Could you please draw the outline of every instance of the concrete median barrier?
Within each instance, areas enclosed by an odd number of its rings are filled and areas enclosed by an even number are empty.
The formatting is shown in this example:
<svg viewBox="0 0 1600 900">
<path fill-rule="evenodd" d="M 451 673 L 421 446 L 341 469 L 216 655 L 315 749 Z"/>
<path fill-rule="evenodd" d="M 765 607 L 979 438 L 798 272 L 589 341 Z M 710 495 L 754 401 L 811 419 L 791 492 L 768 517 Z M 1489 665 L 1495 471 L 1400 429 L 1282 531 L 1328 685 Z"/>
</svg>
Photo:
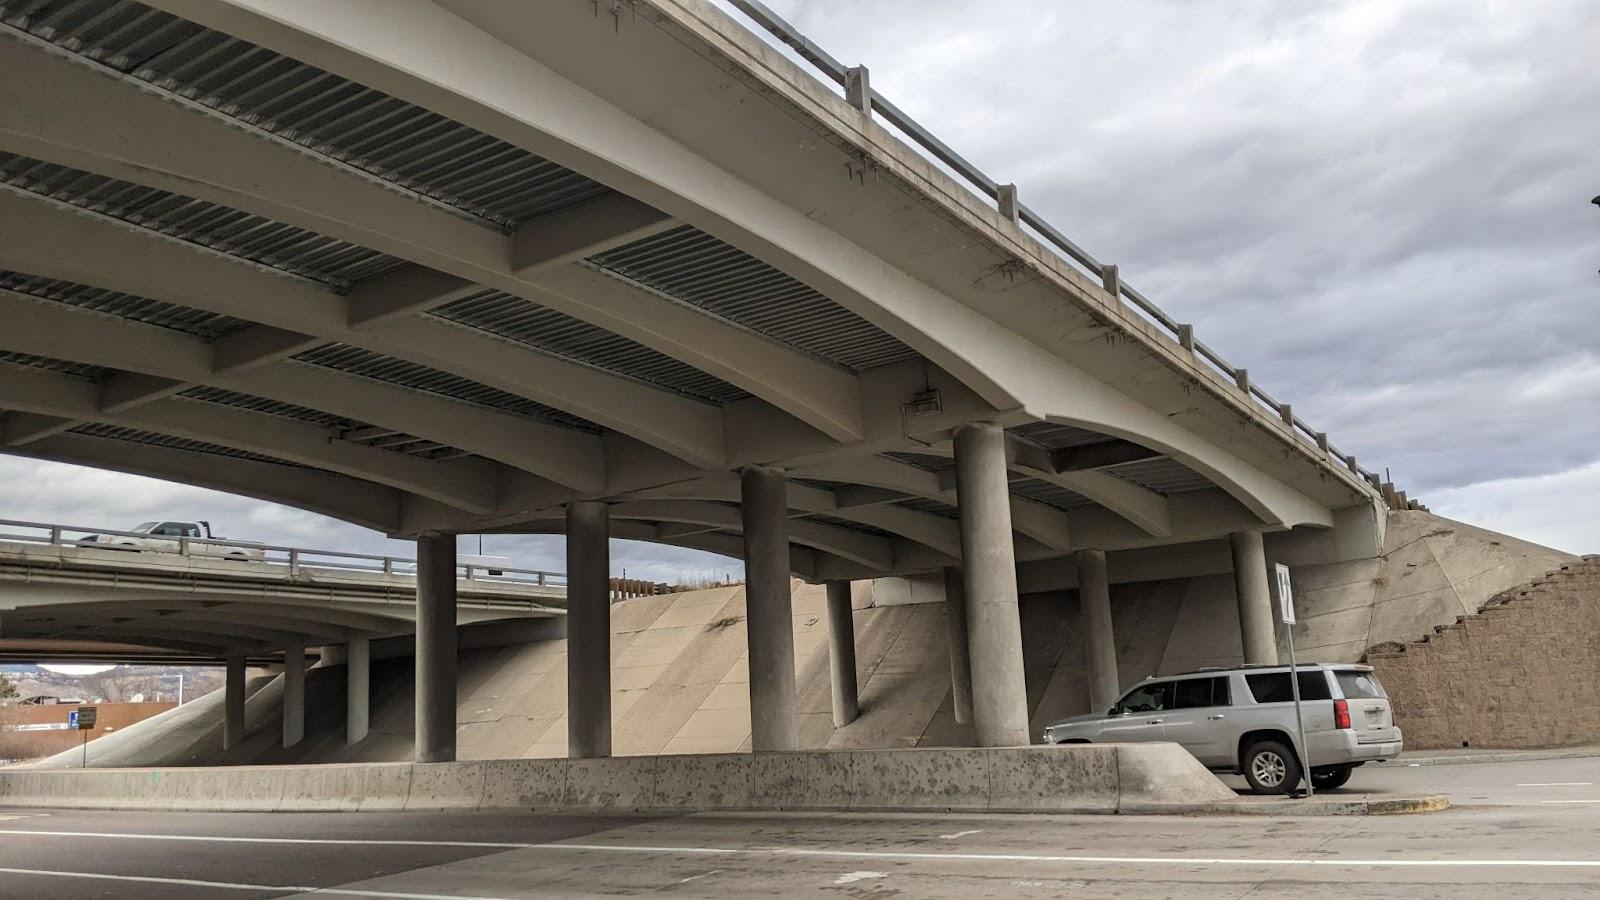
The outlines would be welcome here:
<svg viewBox="0 0 1600 900">
<path fill-rule="evenodd" d="M 558 809 L 688 811 L 787 810 L 807 811 L 886 810 L 1099 813 L 1173 810 L 1237 802 L 1233 793 L 1176 745 L 1142 744 L 1004 748 L 944 748 L 626 757 L 598 759 L 530 759 L 421 764 L 387 763 L 267 767 L 0 771 L 0 806 L 19 807 L 132 808 L 194 810 Z"/>
</svg>

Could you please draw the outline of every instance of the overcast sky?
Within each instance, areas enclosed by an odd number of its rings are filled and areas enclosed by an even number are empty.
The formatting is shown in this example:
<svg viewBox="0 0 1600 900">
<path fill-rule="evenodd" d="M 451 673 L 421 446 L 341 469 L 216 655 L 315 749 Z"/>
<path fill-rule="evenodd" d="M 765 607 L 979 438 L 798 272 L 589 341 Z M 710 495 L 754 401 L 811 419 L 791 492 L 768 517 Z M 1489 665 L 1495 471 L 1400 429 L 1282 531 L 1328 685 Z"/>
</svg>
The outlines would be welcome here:
<svg viewBox="0 0 1600 900">
<path fill-rule="evenodd" d="M 1017 183 L 1024 201 L 1182 321 L 1367 466 L 1389 467 L 1397 483 L 1436 512 L 1574 552 L 1600 551 L 1600 209 L 1587 202 L 1600 191 L 1600 6 L 1587 0 L 1303 2 L 1039 2 L 1035 0 L 768 0 L 770 5 L 842 62 L 868 64 L 874 86 L 997 180 Z M 391 543 L 370 531 L 280 507 L 132 477 L 0 457 L 0 516 L 90 524 L 128 523 L 159 516 L 209 518 L 229 536 L 375 550 Z M 656 579 L 737 572 L 738 563 L 690 551 L 618 541 L 613 568 Z M 561 539 L 488 536 L 485 549 L 536 567 L 561 568 Z"/>
</svg>

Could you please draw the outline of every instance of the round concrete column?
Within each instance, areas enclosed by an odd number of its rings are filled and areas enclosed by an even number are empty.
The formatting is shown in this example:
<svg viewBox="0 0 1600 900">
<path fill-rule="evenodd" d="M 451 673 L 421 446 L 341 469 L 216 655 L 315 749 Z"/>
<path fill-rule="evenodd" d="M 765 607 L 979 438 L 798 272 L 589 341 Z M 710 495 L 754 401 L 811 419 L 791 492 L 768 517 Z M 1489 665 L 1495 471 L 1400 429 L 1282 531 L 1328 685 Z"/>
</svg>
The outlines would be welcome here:
<svg viewBox="0 0 1600 900">
<path fill-rule="evenodd" d="M 859 713 L 855 644 L 851 598 L 851 583 L 847 581 L 828 581 L 826 591 L 829 631 L 833 719 L 835 727 L 843 727 L 856 719 Z"/>
<path fill-rule="evenodd" d="M 1030 744 L 1004 434 L 999 425 L 983 423 L 962 426 L 954 437 L 964 592 L 966 601 L 974 726 L 979 746 L 1018 746 Z"/>
<path fill-rule="evenodd" d="M 346 678 L 346 733 L 347 744 L 356 744 L 369 734 L 370 675 L 370 640 L 366 638 L 352 638 L 345 648 Z"/>
<path fill-rule="evenodd" d="M 796 750 L 798 739 L 788 544 L 786 482 L 782 470 L 752 466 L 741 473 L 741 508 L 746 570 L 747 630 L 753 751 Z"/>
<path fill-rule="evenodd" d="M 1085 548 L 1076 552 L 1080 614 L 1080 628 L 1084 639 L 1087 689 L 1091 712 L 1104 713 L 1120 698 L 1120 683 L 1111 610 L 1105 551 Z"/>
<path fill-rule="evenodd" d="M 566 626 L 568 671 L 567 701 L 569 758 L 609 757 L 612 752 L 610 629 L 611 585 L 609 581 L 609 517 L 607 504 L 593 501 L 576 501 L 566 505 L 566 544 L 568 585 Z"/>
<path fill-rule="evenodd" d="M 457 620 L 456 542 L 454 534 L 426 533 L 417 538 L 417 568 L 415 718 L 415 758 L 417 762 L 448 762 L 456 758 L 456 714 Z"/>
<path fill-rule="evenodd" d="M 949 566 L 943 570 L 946 612 L 947 616 L 953 709 L 957 723 L 966 724 L 972 722 L 972 680 L 967 629 L 967 611 L 962 574 L 959 568 Z"/>
<path fill-rule="evenodd" d="M 245 712 L 246 660 L 242 657 L 229 657 L 226 661 L 224 696 L 225 710 L 223 734 L 223 749 L 229 749 L 237 745 L 243 740 L 245 727 Z"/>
<path fill-rule="evenodd" d="M 1229 536 L 1240 621 L 1244 663 L 1249 664 L 1277 665 L 1278 657 L 1272 607 L 1262 535 L 1259 529 L 1233 533 Z"/>
<path fill-rule="evenodd" d="M 285 649 L 282 706 L 282 747 L 289 748 L 295 746 L 303 739 L 305 726 L 305 648 L 301 646 L 292 646 Z"/>
</svg>

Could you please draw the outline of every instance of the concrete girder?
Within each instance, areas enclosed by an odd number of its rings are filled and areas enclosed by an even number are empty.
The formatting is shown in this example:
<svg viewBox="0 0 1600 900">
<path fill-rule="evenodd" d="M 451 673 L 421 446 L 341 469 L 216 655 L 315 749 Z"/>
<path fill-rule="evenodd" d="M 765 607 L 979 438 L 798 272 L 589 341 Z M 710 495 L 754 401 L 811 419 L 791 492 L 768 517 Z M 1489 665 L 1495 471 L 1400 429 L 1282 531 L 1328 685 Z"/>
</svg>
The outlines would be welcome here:
<svg viewBox="0 0 1600 900">
<path fill-rule="evenodd" d="M 239 621 L 254 622 L 275 627 L 284 623 L 320 630 L 307 632 L 308 636 L 324 632 L 329 639 L 345 634 L 384 636 L 408 632 L 413 624 L 410 614 L 387 616 L 296 603 L 246 602 L 207 599 L 199 600 L 189 595 L 163 600 L 119 600 L 37 604 L 7 608 L 5 623 L 27 622 L 36 619 L 64 619 L 87 607 L 95 610 L 93 617 L 98 620 L 108 616 L 151 616 L 159 614 L 192 619 L 224 622 Z"/>
<path fill-rule="evenodd" d="M 958 501 L 955 490 L 941 484 L 940 475 L 891 459 L 874 456 L 798 467 L 791 472 L 797 477 L 812 477 L 879 488 L 956 505 Z M 1069 518 L 1066 513 L 1042 503 L 1011 494 L 1012 525 L 1014 531 L 1052 550 L 1064 551 L 1073 547 Z"/>
<path fill-rule="evenodd" d="M 72 434 L 60 434 L 17 448 L 3 448 L 8 454 L 136 474 L 261 499 L 326 515 L 387 533 L 398 529 L 403 493 L 392 488 L 319 471 L 251 460 L 218 457 L 209 453 L 152 446 Z"/>
<path fill-rule="evenodd" d="M 16 623 L 16 631 L 33 631 L 42 636 L 69 632 L 74 636 L 105 637 L 125 627 L 150 634 L 168 633 L 180 636 L 200 636 L 243 637 L 264 645 L 319 643 L 321 639 L 315 630 L 256 625 L 246 622 L 211 622 L 156 615 L 116 618 L 113 610 L 103 610 L 92 613 L 88 610 L 77 615 L 56 617 L 49 620 L 34 620 Z M 8 634 L 14 633 L 8 626 Z"/>
<path fill-rule="evenodd" d="M 114 643 L 163 650 L 180 651 L 200 657 L 221 661 L 227 656 L 241 654 L 252 655 L 265 654 L 277 648 L 264 644 L 228 645 L 173 638 L 168 636 L 131 633 L 124 633 L 116 636 Z M 57 657 L 49 654 L 38 654 L 41 658 L 52 659 Z M 64 637 L 60 640 L 72 640 Z"/>
<path fill-rule="evenodd" d="M 788 534 L 791 543 L 814 548 L 885 573 L 894 567 L 895 548 L 892 542 L 882 537 L 803 519 L 789 521 Z M 670 522 L 712 526 L 720 530 L 739 531 L 742 527 L 739 508 L 716 503 L 690 500 L 642 500 L 618 503 L 611 506 L 612 519 L 640 519 L 658 522 Z"/>
<path fill-rule="evenodd" d="M 493 464 L 476 460 L 434 461 L 340 440 L 335 431 L 271 415 L 172 398 L 155 401 L 121 413 L 106 413 L 99 410 L 97 386 L 84 380 L 44 370 L 5 367 L 0 370 L 0 407 L 81 422 L 99 422 L 212 443 L 371 481 L 430 498 L 468 512 L 487 513 L 495 508 L 496 473 Z M 26 436 L 37 434 L 39 428 L 31 428 Z"/>
<path fill-rule="evenodd" d="M 1121 478 L 1088 469 L 1068 470 L 1061 468 L 1054 453 L 1007 434 L 1006 439 L 1007 462 L 1011 471 L 1061 486 L 1080 494 L 1121 516 L 1151 535 L 1164 536 L 1171 534 L 1170 514 L 1166 499 L 1163 495 Z"/>
<path fill-rule="evenodd" d="M 0 315 L 9 326 L 0 336 L 0 348 L 96 365 L 182 382 L 224 388 L 389 427 L 502 462 L 509 466 L 583 490 L 600 490 L 604 484 L 604 454 L 599 436 L 492 411 L 365 378 L 329 371 L 325 374 L 304 364 L 283 362 L 220 376 L 211 370 L 211 346 L 201 339 L 127 320 L 112 319 L 0 289 Z M 0 192 L 0 224 L 3 220 L 6 195 Z M 5 243 L 0 243 L 0 259 L 6 255 Z"/>
<path fill-rule="evenodd" d="M 508 239 L 493 230 L 427 204 L 374 177 L 173 93 L 93 64 L 39 40 L 22 37 L 36 52 L 11 54 L 28 77 L 10 80 L 29 89 L 0 97 L 0 135 L 0 146 L 31 156 L 247 211 L 385 252 L 428 268 L 422 273 L 437 289 L 388 298 L 358 287 L 340 323 L 384 340 L 398 315 L 446 302 L 474 283 L 489 286 L 597 324 L 709 372 L 786 409 L 840 440 L 860 437 L 861 417 L 854 377 L 671 300 L 567 263 L 672 226 L 672 219 L 630 197 L 604 198 L 523 225 Z M 639 416 L 670 431 L 671 415 L 646 409 Z M 645 387 L 591 370 L 589 379 L 617 379 L 612 391 Z M 582 378 L 581 366 L 551 358 L 544 366 L 567 365 L 567 378 Z M 558 393 L 539 400 L 554 405 L 578 402 Z M 70 109 L 52 101 L 57 95 L 76 98 Z M 584 406 L 605 417 L 606 405 Z"/>
<path fill-rule="evenodd" d="M 1035 415 L 1135 440 L 1185 463 L 1232 494 L 1268 524 L 1332 524 L 1328 508 L 1039 345 L 1026 336 L 928 285 L 809 216 L 538 61 L 537 40 L 566 32 L 544 23 L 537 35 L 513 9 L 451 2 L 403 4 L 353 0 L 331 10 L 314 0 L 236 0 L 222 5 L 193 0 L 154 0 L 163 9 L 273 49 L 462 121 L 621 190 L 698 227 L 776 266 L 910 345 L 1001 409 L 1026 408 Z M 739 57 L 730 34 L 697 18 L 707 10 L 688 11 L 663 0 L 651 12 Z M 830 121 L 862 121 L 845 115 L 838 97 L 797 99 L 794 87 L 769 85 Z M 844 140 L 869 145 L 889 140 L 869 124 Z M 1065 264 L 1052 263 L 1049 276 L 1080 289 L 1085 278 L 1067 276 Z M 376 17 L 393 25 L 380 31 L 369 27 Z M 1160 350 L 1178 367 L 1176 350 Z"/>
</svg>

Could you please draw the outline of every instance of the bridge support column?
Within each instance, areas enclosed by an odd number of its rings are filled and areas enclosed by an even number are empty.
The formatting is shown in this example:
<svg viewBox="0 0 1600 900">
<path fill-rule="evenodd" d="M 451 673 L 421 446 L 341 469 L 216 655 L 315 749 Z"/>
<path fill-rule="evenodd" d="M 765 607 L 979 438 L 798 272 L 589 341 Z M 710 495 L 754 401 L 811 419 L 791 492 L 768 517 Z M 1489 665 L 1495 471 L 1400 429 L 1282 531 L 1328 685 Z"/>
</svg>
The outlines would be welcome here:
<svg viewBox="0 0 1600 900">
<path fill-rule="evenodd" d="M 346 648 L 347 687 L 346 694 L 346 722 L 347 744 L 357 744 L 369 734 L 370 674 L 370 640 L 366 638 L 352 638 Z"/>
<path fill-rule="evenodd" d="M 796 750 L 798 739 L 787 519 L 786 475 L 779 469 L 750 466 L 741 473 L 741 504 L 746 571 L 747 630 L 751 708 L 752 748 L 755 752 Z"/>
<path fill-rule="evenodd" d="M 609 515 L 606 503 L 576 500 L 566 507 L 567 601 L 567 652 L 568 672 L 567 703 L 570 758 L 609 757 L 612 753 L 610 626 L 611 586 L 609 579 Z"/>
<path fill-rule="evenodd" d="M 844 727 L 859 716 L 859 699 L 856 666 L 856 653 L 851 596 L 851 581 L 829 581 L 826 585 L 826 592 L 829 632 L 833 720 L 835 727 Z"/>
<path fill-rule="evenodd" d="M 979 747 L 1029 745 L 1028 718 L 1018 604 L 1018 592 L 1010 510 L 1004 431 L 994 423 L 975 423 L 962 426 L 954 437 L 964 595 L 966 604 L 974 724 Z"/>
<path fill-rule="evenodd" d="M 967 627 L 967 607 L 961 570 L 955 567 L 946 567 L 943 571 L 946 610 L 948 629 L 952 695 L 954 715 L 958 723 L 965 724 L 972 722 L 972 680 Z"/>
<path fill-rule="evenodd" d="M 415 707 L 415 760 L 423 763 L 454 761 L 456 754 L 456 595 L 457 591 L 455 534 L 427 533 L 417 538 L 417 605 Z"/>
<path fill-rule="evenodd" d="M 1239 611 L 1244 663 L 1276 665 L 1278 660 L 1274 621 L 1262 535 L 1259 530 L 1232 533 L 1229 537 Z"/>
<path fill-rule="evenodd" d="M 246 662 L 245 657 L 229 657 L 226 661 L 224 696 L 225 710 L 223 732 L 223 747 L 225 751 L 237 745 L 243 740 L 245 728 L 245 714 Z"/>
<path fill-rule="evenodd" d="M 285 649 L 284 668 L 284 681 L 282 705 L 282 744 L 286 749 L 297 745 L 304 738 L 305 720 L 305 648 L 301 646 L 292 646 Z"/>
<path fill-rule="evenodd" d="M 1076 552 L 1080 614 L 1080 623 L 1085 649 L 1086 679 L 1090 712 L 1104 713 L 1120 698 L 1120 683 L 1110 601 L 1106 556 L 1104 550 L 1086 549 Z"/>
</svg>

